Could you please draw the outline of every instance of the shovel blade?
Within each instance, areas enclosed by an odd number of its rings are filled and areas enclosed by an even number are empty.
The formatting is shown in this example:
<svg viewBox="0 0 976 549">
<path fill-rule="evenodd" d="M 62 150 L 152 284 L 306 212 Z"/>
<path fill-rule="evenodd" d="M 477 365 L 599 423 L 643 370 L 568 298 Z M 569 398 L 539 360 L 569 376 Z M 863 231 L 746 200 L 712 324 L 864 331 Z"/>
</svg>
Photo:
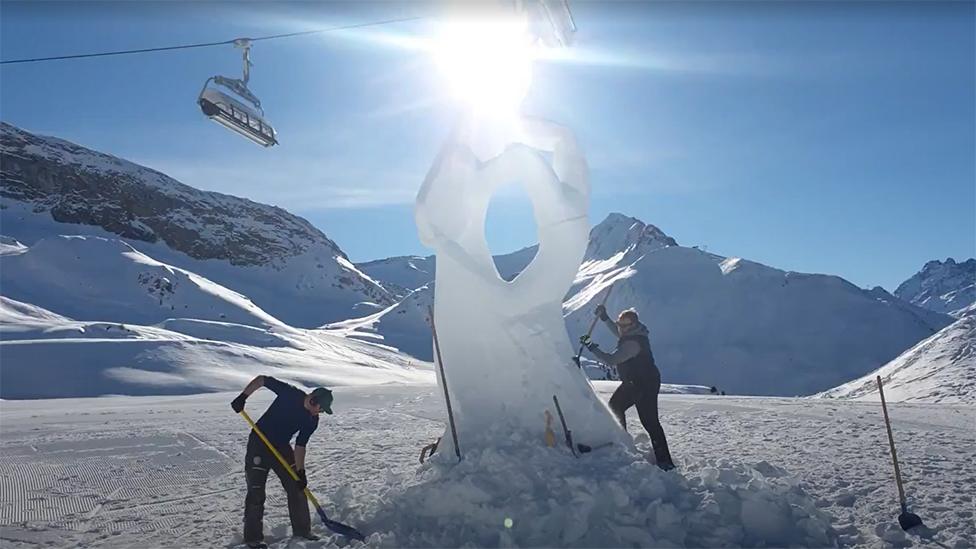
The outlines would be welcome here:
<svg viewBox="0 0 976 549">
<path fill-rule="evenodd" d="M 913 513 L 905 511 L 898 516 L 898 520 L 900 525 L 903 530 L 907 531 L 913 528 L 923 525 L 921 518 L 917 515 Z"/>
<path fill-rule="evenodd" d="M 358 530 L 353 527 L 328 518 L 324 511 L 320 508 L 316 508 L 317 511 L 322 521 L 327 528 L 332 531 L 348 538 L 364 542 L 365 538 Z"/>
<path fill-rule="evenodd" d="M 330 520 L 326 522 L 326 526 L 332 531 L 351 539 L 354 539 L 360 541 L 364 541 L 365 537 L 355 528 L 345 524 L 335 521 Z"/>
</svg>

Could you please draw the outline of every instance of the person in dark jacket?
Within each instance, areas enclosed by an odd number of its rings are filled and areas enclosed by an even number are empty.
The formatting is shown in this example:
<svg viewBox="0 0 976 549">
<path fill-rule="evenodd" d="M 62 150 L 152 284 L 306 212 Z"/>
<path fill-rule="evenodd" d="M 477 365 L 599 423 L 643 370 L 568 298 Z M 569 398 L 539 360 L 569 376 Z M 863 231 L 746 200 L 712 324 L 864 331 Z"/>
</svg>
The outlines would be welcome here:
<svg viewBox="0 0 976 549">
<path fill-rule="evenodd" d="M 320 387 L 307 394 L 300 389 L 269 376 L 260 375 L 254 378 L 231 404 L 233 410 L 239 414 L 244 408 L 246 399 L 260 387 L 266 387 L 278 396 L 255 424 L 300 477 L 295 481 L 252 429 L 248 440 L 245 461 L 245 472 L 247 483 L 244 517 L 244 541 L 249 547 L 258 548 L 268 547 L 264 542 L 263 525 L 264 504 L 266 497 L 265 488 L 270 469 L 276 473 L 287 495 L 289 515 L 294 536 L 310 540 L 320 539 L 311 530 L 310 512 L 304 491 L 307 485 L 305 465 L 306 446 L 310 437 L 317 427 L 320 412 L 332 413 L 331 406 L 333 399 L 331 390 Z M 291 447 L 291 439 L 297 433 L 295 447 Z"/>
<path fill-rule="evenodd" d="M 637 312 L 632 309 L 621 312 L 616 322 L 611 321 L 604 305 L 599 305 L 595 312 L 619 339 L 616 350 L 611 353 L 604 352 L 598 345 L 585 336 L 581 340 L 596 358 L 608 365 L 616 367 L 621 383 L 611 397 L 609 404 L 621 425 L 626 429 L 626 411 L 635 404 L 641 422 L 651 439 L 657 464 L 661 469 L 668 470 L 675 468 L 668 446 L 664 431 L 659 420 L 658 407 L 658 397 L 661 385 L 661 375 L 655 364 L 648 337 L 648 330 L 639 320 Z"/>
</svg>

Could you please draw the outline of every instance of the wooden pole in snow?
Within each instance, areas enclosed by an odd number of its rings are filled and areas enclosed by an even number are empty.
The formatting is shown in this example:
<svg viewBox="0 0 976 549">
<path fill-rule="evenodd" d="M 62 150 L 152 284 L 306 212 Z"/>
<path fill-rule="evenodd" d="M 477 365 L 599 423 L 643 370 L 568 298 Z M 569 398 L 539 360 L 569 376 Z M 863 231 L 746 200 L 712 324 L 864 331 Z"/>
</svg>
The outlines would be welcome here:
<svg viewBox="0 0 976 549">
<path fill-rule="evenodd" d="M 440 372 L 441 380 L 444 392 L 455 452 L 459 461 L 462 459 L 459 447 L 458 440 L 452 407 L 449 395 L 448 388 L 443 365 L 432 307 L 428 308 L 432 328 L 434 347 L 437 361 Z"/>
</svg>

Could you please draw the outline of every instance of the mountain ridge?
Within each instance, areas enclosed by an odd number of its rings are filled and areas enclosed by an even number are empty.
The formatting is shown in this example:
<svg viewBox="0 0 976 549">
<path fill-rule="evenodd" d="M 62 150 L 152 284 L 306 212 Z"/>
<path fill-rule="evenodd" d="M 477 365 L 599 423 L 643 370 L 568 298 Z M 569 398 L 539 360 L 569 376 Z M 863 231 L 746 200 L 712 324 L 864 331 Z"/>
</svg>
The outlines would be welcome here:
<svg viewBox="0 0 976 549">
<path fill-rule="evenodd" d="M 976 259 L 972 258 L 960 263 L 949 257 L 945 261 L 933 260 L 926 263 L 921 270 L 898 286 L 893 295 L 926 309 L 956 316 L 976 301 Z"/>
<path fill-rule="evenodd" d="M 725 257 L 680 245 L 660 228 L 615 212 L 592 228 L 586 254 L 564 302 L 564 314 L 570 335 L 576 338 L 587 331 L 594 309 L 611 285 L 615 286 L 607 305 L 612 314 L 634 306 L 651 330 L 651 340 L 658 363 L 668 382 L 721 387 L 734 393 L 794 395 L 810 394 L 849 380 L 886 363 L 906 349 L 950 323 L 950 317 L 913 306 L 880 289 L 864 290 L 838 276 L 787 271 L 738 257 Z M 341 328 L 345 335 L 384 343 L 429 360 L 430 347 L 412 345 L 418 335 L 407 336 L 403 321 L 396 322 L 396 330 L 384 334 L 383 313 L 362 319 L 343 321 Z M 613 348 L 616 340 L 599 328 L 593 337 L 605 348 Z M 417 323 L 417 333 L 430 329 Z M 431 292 L 430 287 L 418 290 L 421 294 Z M 415 301 L 423 296 L 411 294 Z"/>
<path fill-rule="evenodd" d="M 157 171 L 56 138 L 35 135 L 6 123 L 0 123 L 0 212 L 4 219 L 3 233 L 29 246 L 40 239 L 64 233 L 124 238 L 130 245 L 165 263 L 190 270 L 248 296 L 278 318 L 295 326 L 314 327 L 372 309 L 381 309 L 393 304 L 396 298 L 353 265 L 339 246 L 306 220 L 277 207 L 229 195 L 194 189 Z"/>
</svg>

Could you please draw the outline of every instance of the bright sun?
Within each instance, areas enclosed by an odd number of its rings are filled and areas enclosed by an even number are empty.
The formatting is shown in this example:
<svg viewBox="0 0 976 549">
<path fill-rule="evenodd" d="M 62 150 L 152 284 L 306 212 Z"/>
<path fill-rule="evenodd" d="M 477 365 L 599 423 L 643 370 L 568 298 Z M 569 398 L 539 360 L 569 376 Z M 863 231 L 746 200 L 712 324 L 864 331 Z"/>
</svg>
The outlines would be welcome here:
<svg viewBox="0 0 976 549">
<path fill-rule="evenodd" d="M 455 97 L 475 110 L 499 114 L 516 112 L 527 92 L 531 81 L 533 51 L 524 20 L 514 18 L 486 21 L 453 21 L 443 27 L 434 43 L 433 54 Z"/>
</svg>

